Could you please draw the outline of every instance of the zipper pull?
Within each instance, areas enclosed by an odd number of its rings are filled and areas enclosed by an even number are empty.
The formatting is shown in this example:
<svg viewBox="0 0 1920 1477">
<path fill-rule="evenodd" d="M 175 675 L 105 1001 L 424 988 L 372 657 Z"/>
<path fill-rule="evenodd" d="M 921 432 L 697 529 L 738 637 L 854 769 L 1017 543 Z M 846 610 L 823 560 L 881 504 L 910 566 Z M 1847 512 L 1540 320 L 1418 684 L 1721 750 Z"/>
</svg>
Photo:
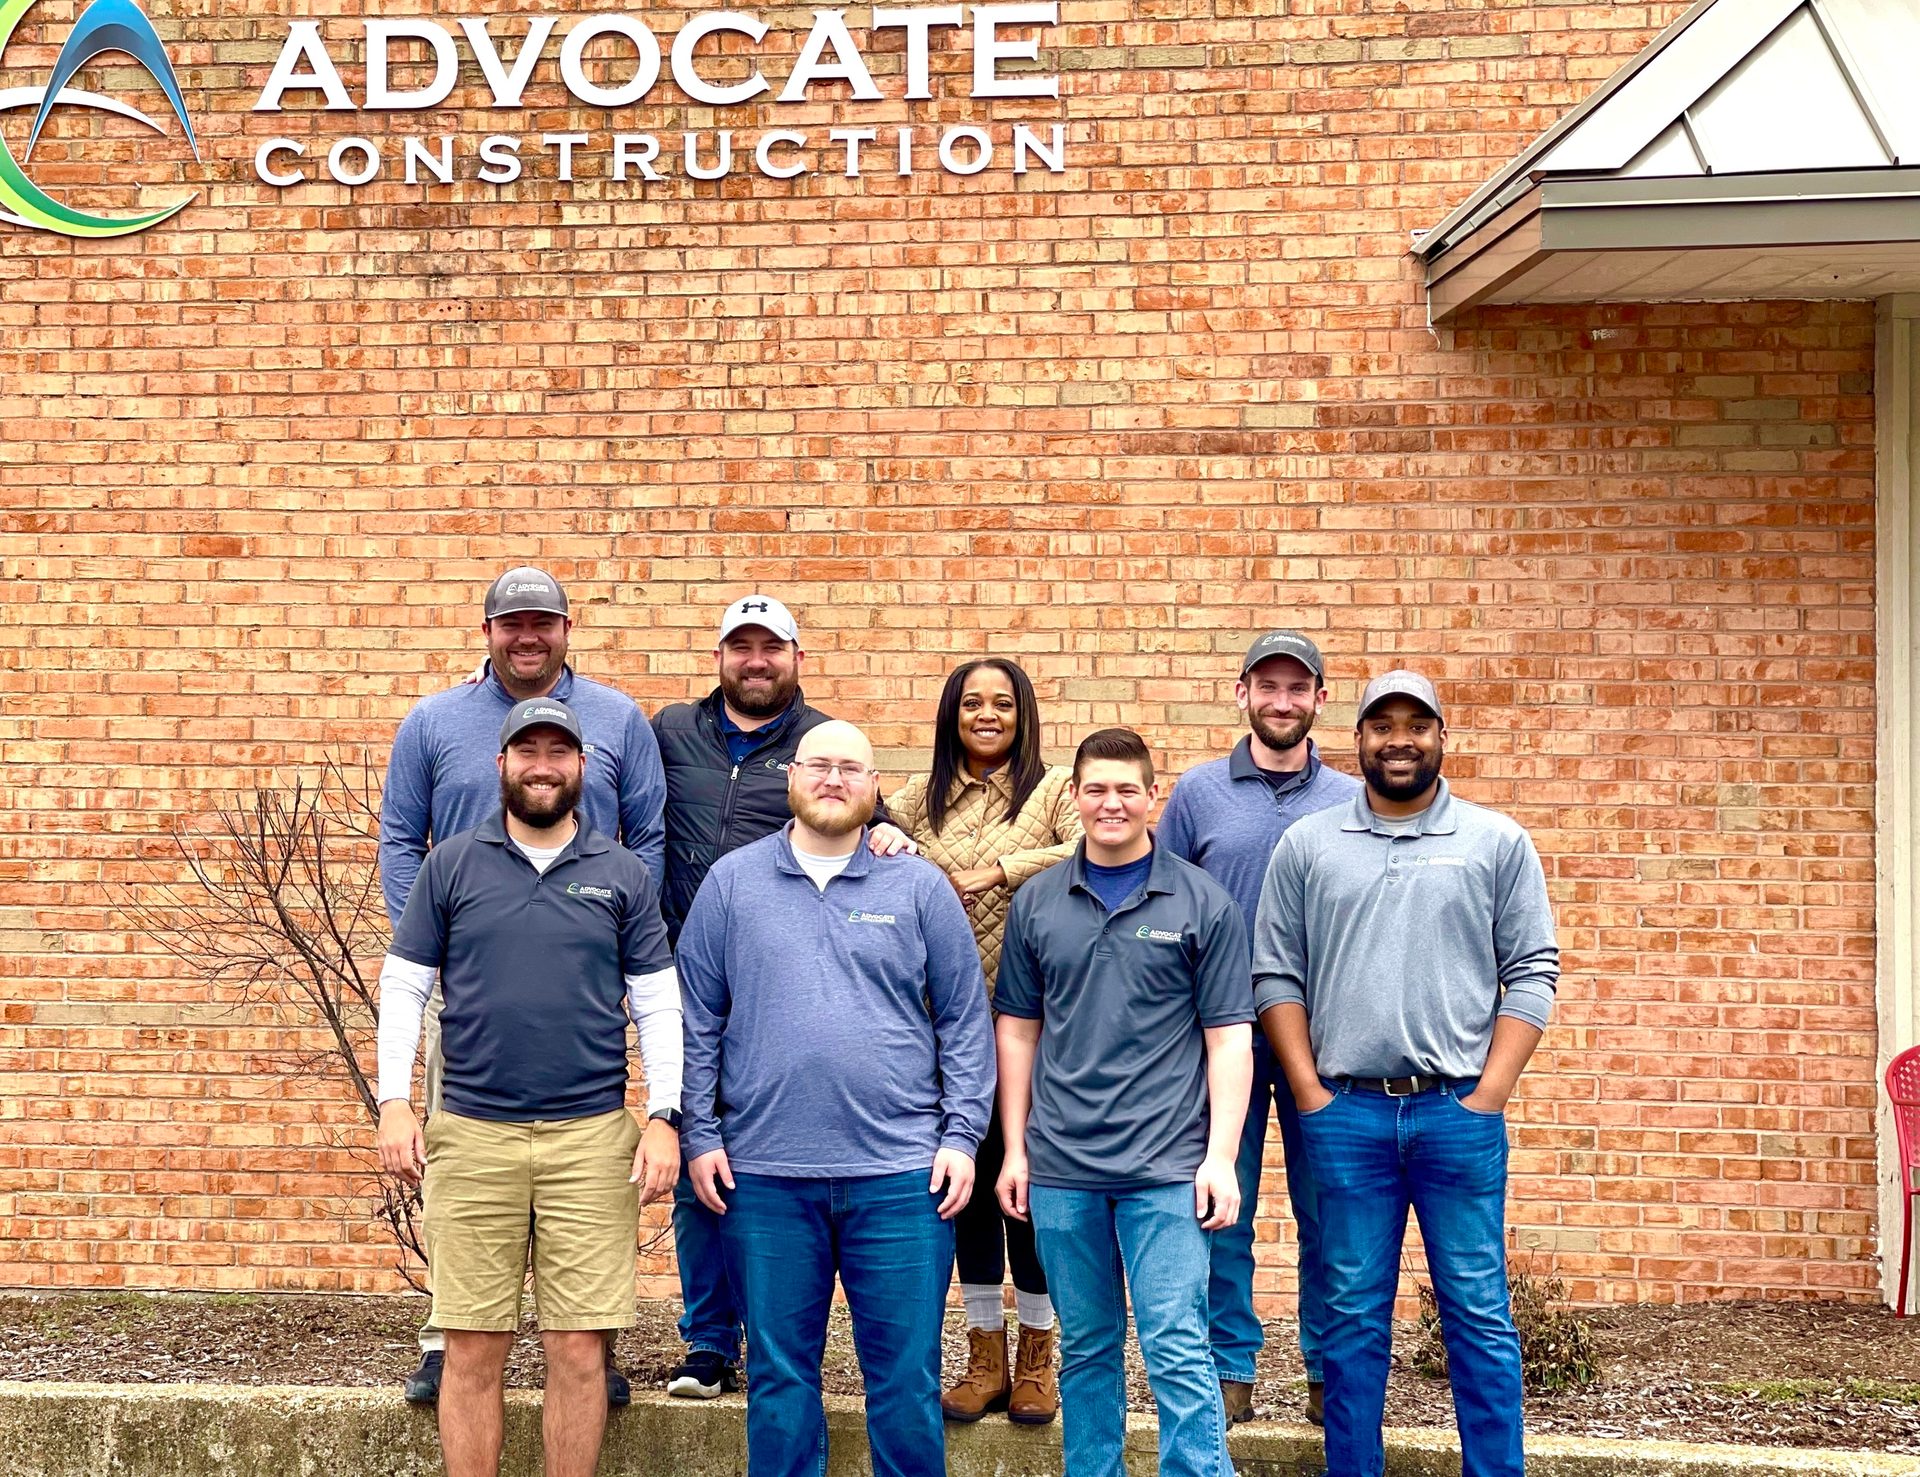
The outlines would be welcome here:
<svg viewBox="0 0 1920 1477">
<path fill-rule="evenodd" d="M 736 780 L 740 771 L 740 766 L 736 763 L 733 767 L 731 773 L 730 780 Z"/>
</svg>

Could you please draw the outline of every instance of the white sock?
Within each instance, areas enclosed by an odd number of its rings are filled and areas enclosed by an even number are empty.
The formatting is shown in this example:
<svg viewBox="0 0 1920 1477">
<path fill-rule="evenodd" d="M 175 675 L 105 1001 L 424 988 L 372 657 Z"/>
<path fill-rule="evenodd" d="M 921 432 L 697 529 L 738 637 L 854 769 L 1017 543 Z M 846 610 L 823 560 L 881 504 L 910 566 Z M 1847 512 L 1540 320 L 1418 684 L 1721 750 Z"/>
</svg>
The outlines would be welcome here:
<svg viewBox="0 0 1920 1477">
<path fill-rule="evenodd" d="M 1016 1289 L 1015 1295 L 1017 1317 L 1023 1331 L 1029 1330 L 1043 1332 L 1051 1330 L 1054 1323 L 1054 1310 L 1049 1294 L 1030 1294 Z"/>
<path fill-rule="evenodd" d="M 992 1331 L 1005 1329 L 1005 1318 L 1002 1290 L 999 1285 L 963 1284 L 961 1290 L 969 1329 Z"/>
</svg>

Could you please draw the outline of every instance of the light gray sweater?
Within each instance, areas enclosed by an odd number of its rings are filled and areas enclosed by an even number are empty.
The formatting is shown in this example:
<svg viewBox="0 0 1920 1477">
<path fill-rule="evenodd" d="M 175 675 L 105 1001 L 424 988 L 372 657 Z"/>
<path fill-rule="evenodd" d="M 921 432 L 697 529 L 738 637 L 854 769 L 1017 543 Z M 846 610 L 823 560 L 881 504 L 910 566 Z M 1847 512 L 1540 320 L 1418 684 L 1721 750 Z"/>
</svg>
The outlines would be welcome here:
<svg viewBox="0 0 1920 1477">
<path fill-rule="evenodd" d="M 1267 869 L 1252 935 L 1256 1010 L 1292 1001 L 1306 1007 L 1316 1064 L 1323 1076 L 1387 1077 L 1414 1074 L 1473 1079 L 1484 1070 L 1496 1017 L 1508 1014 L 1545 1029 L 1559 974 L 1558 950 L 1542 865 L 1524 828 L 1503 815 L 1452 797 L 1443 779 L 1434 802 L 1404 835 L 1370 811 L 1364 790 L 1348 804 L 1301 819 L 1282 838 Z"/>
</svg>

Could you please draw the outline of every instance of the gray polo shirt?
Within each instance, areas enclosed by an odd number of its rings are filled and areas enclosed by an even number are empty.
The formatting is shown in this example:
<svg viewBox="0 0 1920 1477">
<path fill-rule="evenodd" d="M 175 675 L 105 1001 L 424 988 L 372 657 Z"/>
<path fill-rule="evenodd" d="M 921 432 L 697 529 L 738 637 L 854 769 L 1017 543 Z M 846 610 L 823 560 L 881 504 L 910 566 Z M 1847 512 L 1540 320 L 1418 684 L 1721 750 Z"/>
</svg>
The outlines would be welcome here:
<svg viewBox="0 0 1920 1477">
<path fill-rule="evenodd" d="M 1506 816 L 1453 797 L 1443 778 L 1433 804 L 1404 828 L 1373 815 L 1363 789 L 1351 804 L 1302 819 L 1282 839 L 1268 868 L 1253 932 L 1253 981 L 1257 1010 L 1292 1001 L 1307 1009 L 1315 1061 L 1327 1077 L 1426 1075 L 1472 1079 L 1484 1070 L 1496 1016 L 1513 1016 L 1545 1029 L 1559 974 L 1558 950 L 1542 865 L 1524 828 Z"/>
<path fill-rule="evenodd" d="M 462 1116 L 513 1122 L 578 1118 L 612 1111 L 624 1105 L 628 1078 L 625 974 L 654 974 L 673 965 L 651 873 L 638 857 L 591 827 L 580 810 L 574 838 L 543 874 L 507 837 L 500 811 L 478 826 L 433 846 L 410 893 L 390 948 L 394 955 L 441 971 L 445 1107 Z"/>
<path fill-rule="evenodd" d="M 994 1004 L 1002 1014 L 1041 1021 L 1026 1139 L 1031 1182 L 1048 1187 L 1112 1190 L 1190 1181 L 1205 1155 L 1209 1121 L 1204 1030 L 1253 1020 L 1246 932 L 1234 900 L 1203 871 L 1156 844 L 1146 884 L 1110 913 L 1086 883 L 1084 841 L 1070 860 L 1031 879 L 1015 895 L 1007 925 Z"/>
</svg>

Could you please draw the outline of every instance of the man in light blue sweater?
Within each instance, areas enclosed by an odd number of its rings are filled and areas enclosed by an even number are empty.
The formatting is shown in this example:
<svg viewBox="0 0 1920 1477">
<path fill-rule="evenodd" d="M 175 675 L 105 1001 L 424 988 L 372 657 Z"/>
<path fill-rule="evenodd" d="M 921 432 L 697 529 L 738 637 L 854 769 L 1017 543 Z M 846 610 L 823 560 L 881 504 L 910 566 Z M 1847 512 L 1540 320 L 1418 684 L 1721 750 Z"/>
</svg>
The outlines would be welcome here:
<svg viewBox="0 0 1920 1477">
<path fill-rule="evenodd" d="M 1250 728 L 1228 757 L 1204 763 L 1181 776 L 1156 833 L 1156 842 L 1173 854 L 1200 866 L 1230 893 L 1250 931 L 1272 852 L 1289 828 L 1308 815 L 1351 802 L 1361 782 L 1323 763 L 1309 734 L 1327 699 L 1324 659 L 1314 642 L 1296 630 L 1274 630 L 1257 637 L 1245 653 L 1234 696 Z M 1308 1380 L 1307 1419 L 1320 1425 L 1324 1384 L 1323 1350 L 1327 1320 L 1318 1204 L 1293 1101 L 1264 1036 L 1255 1032 L 1253 1085 L 1235 1167 L 1243 1198 L 1238 1221 L 1213 1237 L 1209 1292 L 1210 1344 L 1229 1422 L 1252 1420 L 1255 1366 L 1265 1338 L 1253 1305 L 1254 1229 L 1270 1106 L 1279 1114 L 1288 1195 L 1298 1232 L 1298 1340 Z"/>
<path fill-rule="evenodd" d="M 610 687 L 576 675 L 566 661 L 571 625 L 567 596 L 558 581 L 541 569 L 525 566 L 504 572 L 490 587 L 484 600 L 482 625 L 489 660 L 473 679 L 418 701 L 398 728 L 383 785 L 378 848 L 380 879 L 391 928 L 396 932 L 429 848 L 492 818 L 500 808 L 498 757 L 501 724 L 516 703 L 540 697 L 558 698 L 576 714 L 584 735 L 586 770 L 578 809 L 593 829 L 638 855 L 658 889 L 663 872 L 665 779 L 654 731 L 632 699 Z M 420 1331 L 421 1363 L 404 1384 L 408 1401 L 427 1405 L 437 1401 L 445 1346 L 439 1329 L 430 1322 Z M 439 1110 L 444 1068 L 439 1026 L 441 997 L 436 987 L 426 1019 L 424 1097 L 428 1115 Z M 609 1400 L 627 1404 L 630 1384 L 609 1361 Z"/>
<path fill-rule="evenodd" d="M 847 1296 L 866 1389 L 874 1477 L 943 1477 L 945 1465 L 939 1377 L 941 1325 L 954 1248 L 952 1220 L 971 1194 L 977 1146 L 987 1127 L 994 1085 L 992 1030 L 979 958 L 964 910 L 940 870 L 917 856 L 875 857 L 864 843 L 879 780 L 870 746 L 855 726 L 834 720 L 804 734 L 789 773 L 790 825 L 717 860 L 696 895 L 677 942 L 686 1036 L 683 1148 L 695 1194 L 720 1220 L 730 1279 L 742 1300 L 752 1343 L 747 1455 L 751 1477 L 801 1477 L 821 1471 L 826 1457 L 820 1369 L 836 1271 Z"/>
<path fill-rule="evenodd" d="M 1273 854 L 1256 916 L 1253 956 L 1255 1004 L 1298 1107 L 1306 1154 L 1319 1191 L 1330 1319 L 1324 1352 L 1327 1477 L 1382 1477 L 1386 1467 L 1381 1429 L 1401 1247 L 1409 1208 L 1417 1215 L 1440 1314 L 1461 1441 L 1463 1477 L 1523 1477 L 1522 1366 L 1506 1281 L 1504 1219 L 1508 1148 L 1504 1109 L 1548 1021 L 1560 968 L 1543 867 L 1525 830 L 1510 818 L 1453 797 L 1442 775 L 1446 728 L 1434 686 L 1417 672 L 1394 671 L 1372 680 L 1362 698 L 1355 737 L 1366 790 L 1349 805 L 1310 816 L 1290 829 Z"/>
</svg>

